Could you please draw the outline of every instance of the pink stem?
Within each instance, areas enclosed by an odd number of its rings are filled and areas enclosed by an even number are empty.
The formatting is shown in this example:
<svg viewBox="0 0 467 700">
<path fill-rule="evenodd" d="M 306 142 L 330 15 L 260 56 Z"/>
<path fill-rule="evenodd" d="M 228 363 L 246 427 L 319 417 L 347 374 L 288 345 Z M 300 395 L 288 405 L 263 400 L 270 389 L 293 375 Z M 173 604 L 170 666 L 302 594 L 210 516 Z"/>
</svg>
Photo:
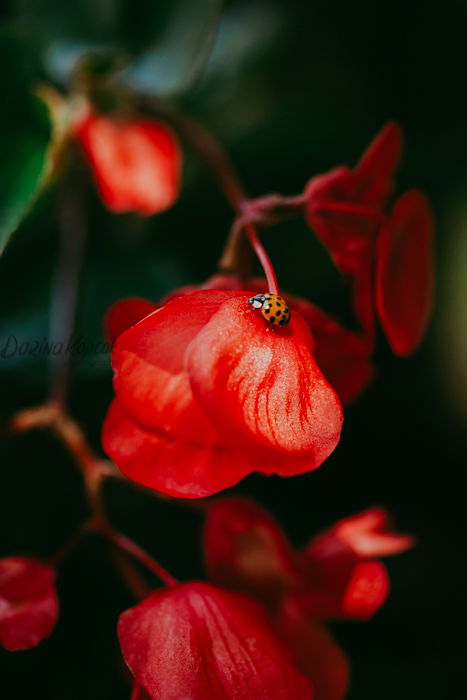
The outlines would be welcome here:
<svg viewBox="0 0 467 700">
<path fill-rule="evenodd" d="M 238 213 L 240 217 L 244 214 L 245 206 L 249 201 L 245 191 L 229 158 L 222 147 L 209 131 L 195 121 L 170 111 L 163 111 L 163 116 L 169 119 L 175 129 L 202 161 L 208 169 L 229 203 Z M 271 261 L 252 224 L 246 224 L 244 228 L 249 241 L 257 256 L 263 268 L 271 293 L 278 294 L 277 278 Z M 232 239 L 227 242 L 227 249 L 236 247 L 236 239 L 240 232 L 232 230 Z M 146 103 L 146 107 L 152 107 Z"/>
<path fill-rule="evenodd" d="M 245 231 L 249 241 L 261 264 L 267 281 L 269 292 L 278 296 L 279 290 L 276 274 L 273 265 L 269 256 L 261 242 L 254 226 L 250 223 L 245 225 Z"/>
<path fill-rule="evenodd" d="M 144 550 L 138 545 L 126 536 L 109 528 L 105 528 L 103 531 L 110 541 L 118 547 L 131 555 L 150 570 L 162 581 L 168 586 L 171 587 L 178 585 L 179 582 L 160 564 L 155 560 Z"/>
</svg>

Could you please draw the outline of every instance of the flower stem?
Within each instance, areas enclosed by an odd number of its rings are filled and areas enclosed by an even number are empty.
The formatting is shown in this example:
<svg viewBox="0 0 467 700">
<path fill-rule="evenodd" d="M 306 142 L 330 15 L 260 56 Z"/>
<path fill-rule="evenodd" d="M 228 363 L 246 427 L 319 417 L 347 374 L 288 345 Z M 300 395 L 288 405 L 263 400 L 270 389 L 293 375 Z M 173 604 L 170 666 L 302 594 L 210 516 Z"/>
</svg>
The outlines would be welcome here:
<svg viewBox="0 0 467 700">
<path fill-rule="evenodd" d="M 53 555 L 49 557 L 49 564 L 54 567 L 56 567 L 62 563 L 81 541 L 85 535 L 92 531 L 93 527 L 93 518 L 90 519 L 82 523 Z"/>
<path fill-rule="evenodd" d="M 252 224 L 245 224 L 245 231 L 249 241 L 257 256 L 263 268 L 267 281 L 269 292 L 276 295 L 279 293 L 279 289 L 276 274 L 272 263 L 269 256 L 261 242 L 255 228 Z"/>
<path fill-rule="evenodd" d="M 166 585 L 170 587 L 176 586 L 179 582 L 158 562 L 154 559 L 143 549 L 137 544 L 125 535 L 114 530 L 111 528 L 107 527 L 101 529 L 102 533 L 115 545 L 120 549 L 126 552 L 139 561 L 150 570 Z"/>
<path fill-rule="evenodd" d="M 58 268 L 55 281 L 51 312 L 50 329 L 49 333 L 51 341 L 63 343 L 64 351 L 58 355 L 51 354 L 51 368 L 52 378 L 50 396 L 51 400 L 63 405 L 65 401 L 68 386 L 70 363 L 70 354 L 66 349 L 74 330 L 75 325 L 80 271 L 85 247 L 86 229 L 81 201 L 81 194 L 76 185 L 66 183 L 59 216 L 60 246 Z"/>
</svg>

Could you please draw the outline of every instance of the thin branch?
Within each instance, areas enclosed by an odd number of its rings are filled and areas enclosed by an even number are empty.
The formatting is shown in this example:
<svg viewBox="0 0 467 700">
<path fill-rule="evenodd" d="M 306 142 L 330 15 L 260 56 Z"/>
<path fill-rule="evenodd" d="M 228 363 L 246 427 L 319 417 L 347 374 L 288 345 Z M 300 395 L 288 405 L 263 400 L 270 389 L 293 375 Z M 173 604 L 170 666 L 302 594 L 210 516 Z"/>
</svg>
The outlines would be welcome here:
<svg viewBox="0 0 467 700">
<path fill-rule="evenodd" d="M 179 582 L 158 562 L 152 557 L 141 547 L 125 535 L 107 527 L 101 529 L 101 532 L 115 545 L 142 563 L 147 568 L 151 571 L 166 585 L 170 587 L 176 586 Z"/>
<path fill-rule="evenodd" d="M 84 254 L 86 231 L 86 226 L 81 199 L 81 193 L 75 184 L 71 186 L 67 182 L 61 206 L 59 218 L 60 248 L 58 266 L 53 293 L 49 336 L 52 342 L 63 342 L 63 351 L 57 355 L 51 354 L 51 372 L 52 376 L 50 398 L 62 405 L 65 401 L 68 388 L 70 361 L 69 345 L 74 331 L 75 325 L 79 283 L 81 266 Z"/>
</svg>

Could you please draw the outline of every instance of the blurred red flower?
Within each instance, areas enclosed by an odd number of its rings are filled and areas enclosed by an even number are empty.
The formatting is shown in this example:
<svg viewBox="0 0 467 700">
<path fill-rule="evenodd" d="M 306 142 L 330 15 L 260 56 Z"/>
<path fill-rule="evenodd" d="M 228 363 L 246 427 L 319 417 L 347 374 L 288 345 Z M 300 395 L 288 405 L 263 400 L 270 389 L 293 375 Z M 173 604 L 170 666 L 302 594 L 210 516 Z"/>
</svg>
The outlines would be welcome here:
<svg viewBox="0 0 467 700">
<path fill-rule="evenodd" d="M 341 521 L 316 538 L 301 552 L 294 550 L 274 519 L 254 502 L 238 498 L 225 498 L 214 502 L 209 508 L 204 533 L 204 546 L 207 569 L 212 581 L 226 588 L 251 595 L 266 605 L 280 635 L 295 652 L 296 661 L 302 671 L 313 679 L 317 700 L 339 700 L 344 696 L 348 680 L 348 665 L 344 654 L 335 644 L 322 622 L 331 619 L 369 619 L 381 606 L 387 597 L 389 585 L 386 569 L 375 557 L 399 553 L 413 545 L 413 538 L 389 531 L 387 514 L 383 509 L 374 508 Z"/>
<path fill-rule="evenodd" d="M 56 573 L 53 568 L 36 559 L 19 557 L 7 557 L 0 560 L 0 642 L 8 650 L 13 651 L 32 648 L 51 634 L 58 617 L 58 600 L 55 588 L 55 579 Z"/>
<path fill-rule="evenodd" d="M 122 614 L 119 621 L 118 632 L 124 658 L 135 678 L 133 700 L 159 699 L 178 700 L 185 698 L 192 700 L 216 700 L 221 697 L 239 700 L 261 699 L 294 700 L 312 700 L 313 693 L 310 681 L 295 668 L 290 651 L 277 637 L 260 605 L 244 596 L 228 592 L 206 583 L 192 582 L 155 592 L 142 602 Z"/>
<path fill-rule="evenodd" d="M 432 216 L 428 202 L 422 193 L 413 191 L 404 194 L 389 210 L 389 202 L 393 192 L 393 177 L 400 160 L 402 139 L 400 129 L 396 123 L 389 123 L 377 135 L 353 170 L 346 167 L 338 167 L 326 174 L 312 178 L 305 189 L 307 221 L 330 254 L 336 266 L 352 283 L 354 305 L 357 317 L 367 338 L 373 342 L 376 308 L 384 331 L 393 350 L 401 356 L 413 351 L 423 336 L 430 312 L 433 281 L 432 250 Z"/>
<path fill-rule="evenodd" d="M 323 377 L 312 355 L 313 341 L 309 328 L 297 313 L 293 313 L 290 324 L 280 329 L 271 329 L 247 303 L 250 292 L 214 290 L 204 290 L 171 300 L 118 337 L 112 354 L 116 399 L 110 409 L 103 428 L 103 448 L 126 475 L 140 483 L 173 496 L 202 497 L 231 486 L 253 471 L 286 476 L 306 472 L 321 465 L 338 443 L 342 421 L 342 410 L 336 395 Z"/>
<path fill-rule="evenodd" d="M 76 126 L 76 135 L 83 148 L 93 172 L 100 195 L 105 205 L 114 213 L 135 212 L 144 216 L 150 215 L 164 211 L 174 204 L 178 196 L 180 184 L 181 153 L 178 141 L 175 135 L 167 126 L 143 117 L 122 119 L 112 116 L 96 114 L 90 107 L 84 115 L 78 118 Z"/>
</svg>

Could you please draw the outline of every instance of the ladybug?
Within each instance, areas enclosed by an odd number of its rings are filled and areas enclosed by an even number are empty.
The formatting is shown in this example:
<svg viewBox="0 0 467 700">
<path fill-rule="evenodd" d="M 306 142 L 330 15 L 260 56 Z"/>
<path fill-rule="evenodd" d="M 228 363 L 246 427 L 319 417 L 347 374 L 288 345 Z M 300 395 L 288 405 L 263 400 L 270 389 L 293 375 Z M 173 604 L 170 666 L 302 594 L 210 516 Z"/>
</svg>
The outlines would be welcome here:
<svg viewBox="0 0 467 700">
<path fill-rule="evenodd" d="M 279 296 L 274 294 L 267 293 L 265 294 L 258 294 L 255 296 L 248 299 L 247 304 L 251 305 L 255 309 L 261 309 L 262 317 L 270 324 L 281 326 L 288 324 L 290 319 L 290 311 L 284 299 Z"/>
</svg>

